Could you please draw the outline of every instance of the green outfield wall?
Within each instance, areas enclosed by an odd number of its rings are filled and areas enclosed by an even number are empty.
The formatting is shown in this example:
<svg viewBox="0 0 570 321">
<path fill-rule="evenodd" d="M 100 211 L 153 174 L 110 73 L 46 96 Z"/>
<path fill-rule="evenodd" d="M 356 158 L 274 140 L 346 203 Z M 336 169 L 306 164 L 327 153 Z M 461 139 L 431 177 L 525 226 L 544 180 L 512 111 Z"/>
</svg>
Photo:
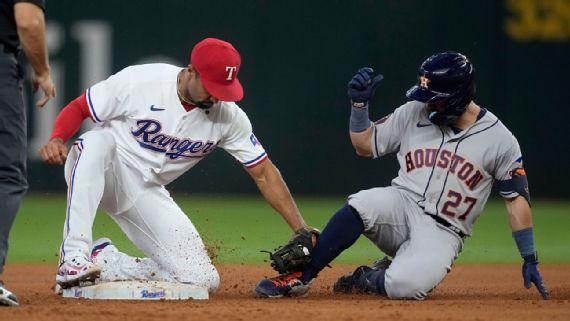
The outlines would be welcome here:
<svg viewBox="0 0 570 321">
<path fill-rule="evenodd" d="M 53 73 L 58 89 L 58 97 L 43 110 L 32 109 L 30 92 L 26 92 L 29 108 L 29 179 L 32 190 L 40 191 L 62 190 L 65 186 L 62 167 L 45 166 L 40 163 L 35 152 L 47 139 L 57 112 L 86 88 L 128 65 L 150 62 L 168 62 L 180 65 L 188 64 L 188 52 L 195 43 L 205 37 L 218 37 L 233 43 L 242 54 L 243 66 L 239 76 L 245 88 L 245 98 L 240 104 L 251 118 L 256 134 L 282 172 L 293 193 L 316 194 L 347 194 L 363 188 L 388 184 L 397 171 L 394 156 L 374 161 L 357 158 L 348 139 L 348 111 L 346 83 L 358 68 L 369 65 L 384 74 L 385 78 L 374 99 L 371 114 L 376 120 L 406 101 L 405 92 L 415 82 L 417 68 L 424 59 L 436 51 L 458 50 L 470 57 L 476 67 L 477 89 L 476 101 L 500 117 L 518 138 L 521 145 L 533 195 L 560 197 L 570 196 L 570 144 L 567 139 L 570 127 L 570 44 L 570 3 L 564 0 L 488 1 L 385 1 L 362 0 L 344 1 L 273 1 L 267 0 L 229 1 L 136 1 L 132 0 L 64 1 L 47 0 L 48 40 Z M 192 192 L 219 192 L 246 193 L 255 191 L 255 187 L 247 175 L 229 155 L 219 150 L 173 184 L 174 189 Z"/>
</svg>

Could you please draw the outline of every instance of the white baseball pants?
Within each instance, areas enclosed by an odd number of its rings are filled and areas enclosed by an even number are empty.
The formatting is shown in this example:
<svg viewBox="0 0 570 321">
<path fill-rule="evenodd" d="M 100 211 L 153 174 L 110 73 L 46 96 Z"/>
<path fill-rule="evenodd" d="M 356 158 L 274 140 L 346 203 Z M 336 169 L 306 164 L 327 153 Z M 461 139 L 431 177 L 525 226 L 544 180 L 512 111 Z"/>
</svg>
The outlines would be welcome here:
<svg viewBox="0 0 570 321">
<path fill-rule="evenodd" d="M 120 161 L 114 136 L 102 129 L 87 132 L 78 139 L 69 153 L 65 166 L 65 176 L 68 186 L 68 196 L 63 240 L 60 258 L 62 262 L 77 256 L 89 257 L 92 240 L 92 228 L 97 209 L 100 205 L 121 228 L 127 236 L 148 258 L 140 259 L 118 252 L 96 262 L 102 267 L 102 280 L 106 281 L 138 279 L 188 283 L 215 289 L 219 286 L 219 276 L 208 255 L 200 235 L 189 219 L 170 196 L 164 186 L 144 182 L 140 171 L 130 168 Z"/>
</svg>

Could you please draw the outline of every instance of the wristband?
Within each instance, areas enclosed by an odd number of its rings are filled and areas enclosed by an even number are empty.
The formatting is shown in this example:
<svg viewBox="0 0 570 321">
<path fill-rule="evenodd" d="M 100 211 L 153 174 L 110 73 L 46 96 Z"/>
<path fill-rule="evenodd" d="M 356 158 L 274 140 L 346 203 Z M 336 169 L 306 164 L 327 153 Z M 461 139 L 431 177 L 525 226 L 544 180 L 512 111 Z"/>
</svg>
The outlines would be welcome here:
<svg viewBox="0 0 570 321">
<path fill-rule="evenodd" d="M 361 132 L 367 129 L 371 126 L 371 122 L 369 118 L 369 110 L 367 102 L 363 107 L 354 107 L 354 103 L 352 105 L 350 118 L 349 129 L 352 132 Z"/>
<path fill-rule="evenodd" d="M 512 234 L 517 246 L 520 253 L 523 258 L 534 254 L 535 252 L 534 244 L 533 229 L 532 227 L 517 231 L 512 233 Z"/>
</svg>

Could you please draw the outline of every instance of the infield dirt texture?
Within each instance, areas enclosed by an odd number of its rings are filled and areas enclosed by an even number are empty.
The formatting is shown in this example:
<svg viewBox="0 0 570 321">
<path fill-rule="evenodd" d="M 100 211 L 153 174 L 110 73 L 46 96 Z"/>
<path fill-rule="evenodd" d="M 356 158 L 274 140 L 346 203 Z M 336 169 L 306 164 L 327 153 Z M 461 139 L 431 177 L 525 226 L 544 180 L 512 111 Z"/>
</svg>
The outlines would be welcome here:
<svg viewBox="0 0 570 321">
<path fill-rule="evenodd" d="M 313 285 L 308 297 L 295 299 L 258 299 L 253 296 L 254 285 L 262 276 L 275 276 L 259 249 L 271 249 L 287 240 L 290 235 L 287 225 L 258 197 L 200 197 L 180 195 L 176 197 L 211 249 L 222 278 L 221 288 L 208 301 L 144 302 L 93 301 L 61 298 L 52 292 L 57 264 L 57 252 L 61 236 L 61 225 L 65 216 L 65 200 L 63 196 L 32 195 L 27 197 L 12 232 L 9 261 L 3 277 L 8 287 L 19 296 L 22 306 L 18 308 L 0 308 L 0 321 L 41 320 L 57 321 L 114 320 L 343 320 L 554 320 L 570 320 L 570 235 L 566 232 L 570 226 L 569 203 L 534 200 L 533 208 L 537 245 L 541 262 L 540 268 L 552 294 L 551 301 L 542 301 L 534 288 L 527 290 L 523 288 L 519 256 L 511 236 L 504 207 L 501 201 L 492 201 L 476 224 L 474 237 L 468 239 L 457 263 L 442 284 L 434 290 L 426 301 L 394 301 L 367 295 L 332 295 L 330 288 L 337 277 L 361 264 L 368 264 L 383 255 L 364 238 L 335 261 L 332 269 L 325 269 Z M 321 229 L 335 210 L 345 201 L 341 198 L 298 198 L 298 205 L 309 223 Z M 134 255 L 139 254 L 112 221 L 101 212 L 96 219 L 94 237 L 109 236 L 120 249 Z"/>
<path fill-rule="evenodd" d="M 219 265 L 223 285 L 208 301 L 128 302 L 64 299 L 52 293 L 55 267 L 51 265 L 11 265 L 6 274 L 12 289 L 20 295 L 22 307 L 15 309 L 0 309 L 0 320 L 20 321 L 41 320 L 49 321 L 122 320 L 268 320 L 274 321 L 289 320 L 384 320 L 388 321 L 409 320 L 494 320 L 511 321 L 570 320 L 570 265 L 545 265 L 541 269 L 549 283 L 553 298 L 548 301 L 540 300 L 535 289 L 524 290 L 518 265 L 469 265 L 456 265 L 447 278 L 431 295 L 427 301 L 396 301 L 365 295 L 333 295 L 329 289 L 336 277 L 354 267 L 345 265 L 327 269 L 315 283 L 307 297 L 295 299 L 258 299 L 253 296 L 252 289 L 260 276 L 272 274 L 268 267 L 256 265 Z"/>
</svg>

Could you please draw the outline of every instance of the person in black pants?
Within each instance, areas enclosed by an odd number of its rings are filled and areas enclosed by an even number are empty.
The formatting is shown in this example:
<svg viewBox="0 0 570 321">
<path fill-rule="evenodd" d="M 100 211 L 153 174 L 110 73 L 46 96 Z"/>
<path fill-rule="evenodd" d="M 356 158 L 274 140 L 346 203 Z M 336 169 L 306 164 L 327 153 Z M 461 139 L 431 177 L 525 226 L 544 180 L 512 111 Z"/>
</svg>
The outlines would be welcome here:
<svg viewBox="0 0 570 321">
<path fill-rule="evenodd" d="M 19 60 L 22 48 L 34 72 L 32 80 L 33 90 L 37 91 L 40 87 L 44 93 L 44 97 L 37 102 L 37 107 L 43 107 L 51 97 L 55 97 L 55 89 L 50 73 L 45 38 L 45 20 L 44 16 L 45 0 L 1 0 L 0 5 L 0 277 L 3 270 L 7 254 L 9 233 L 20 206 L 21 201 L 28 187 L 26 175 L 27 134 L 26 113 L 23 100 L 23 68 Z M 0 280 L 0 306 L 18 306 L 17 297 L 5 288 Z"/>
</svg>

